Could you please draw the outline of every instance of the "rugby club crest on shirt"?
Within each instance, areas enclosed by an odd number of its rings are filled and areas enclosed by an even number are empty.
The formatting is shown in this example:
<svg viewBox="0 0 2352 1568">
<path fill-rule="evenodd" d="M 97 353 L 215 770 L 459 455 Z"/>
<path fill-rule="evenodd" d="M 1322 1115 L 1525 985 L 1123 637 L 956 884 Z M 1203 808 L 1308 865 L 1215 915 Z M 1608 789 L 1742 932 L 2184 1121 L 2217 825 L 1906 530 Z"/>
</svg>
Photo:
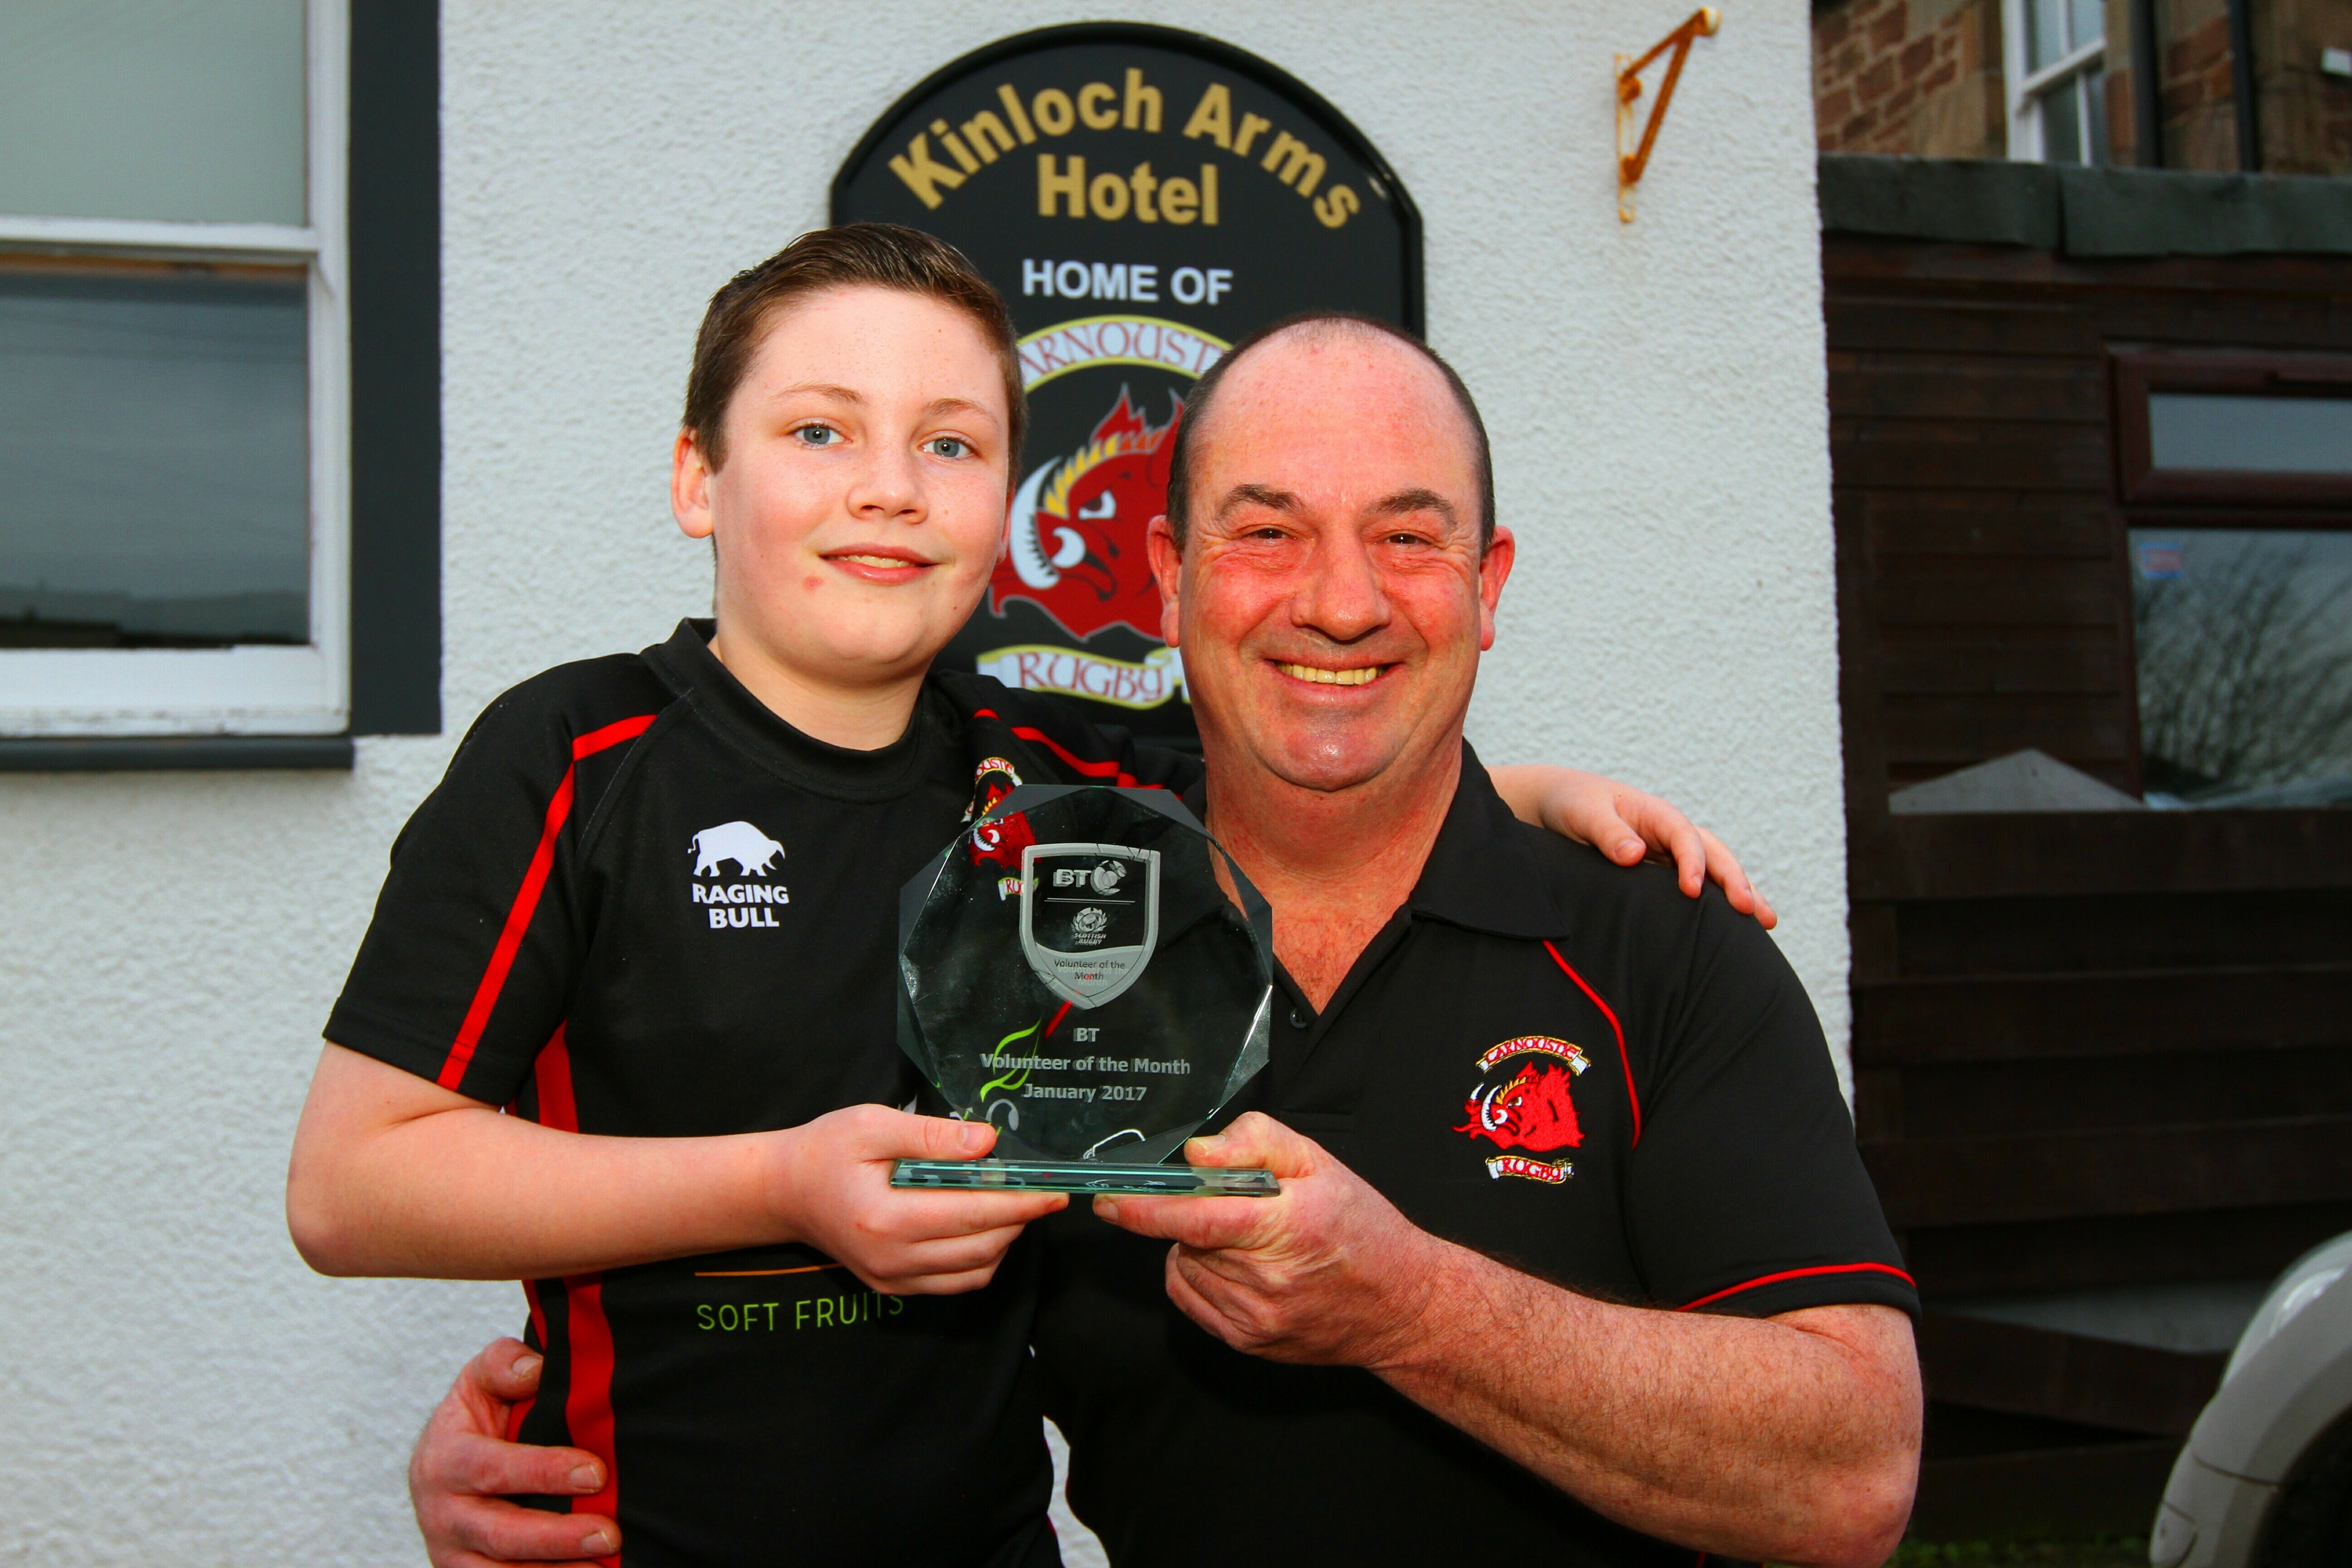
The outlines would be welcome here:
<svg viewBox="0 0 2352 1568">
<path fill-rule="evenodd" d="M 968 848 L 974 866 L 993 862 L 1017 874 L 1023 849 L 1034 842 L 1024 815 L 1014 814 L 998 822 L 982 826 L 972 834 Z M 978 764 L 975 773 L 974 795 L 963 819 L 968 823 L 992 811 L 1023 782 L 1010 761 L 992 755 Z M 1023 883 L 1018 874 L 999 876 L 997 886 L 1001 901 L 1020 897 Z"/>
<path fill-rule="evenodd" d="M 1526 1153 L 1502 1153 L 1485 1161 L 1490 1177 L 1517 1176 L 1554 1185 L 1566 1182 L 1573 1173 L 1572 1163 L 1532 1157 L 1580 1145 L 1582 1140 L 1571 1093 L 1573 1082 L 1591 1065 L 1581 1049 L 1574 1044 L 1550 1037 L 1524 1036 L 1500 1042 L 1479 1056 L 1476 1065 L 1481 1077 L 1462 1108 L 1468 1120 L 1453 1131 L 1492 1142 L 1500 1150 L 1526 1150 Z"/>
</svg>

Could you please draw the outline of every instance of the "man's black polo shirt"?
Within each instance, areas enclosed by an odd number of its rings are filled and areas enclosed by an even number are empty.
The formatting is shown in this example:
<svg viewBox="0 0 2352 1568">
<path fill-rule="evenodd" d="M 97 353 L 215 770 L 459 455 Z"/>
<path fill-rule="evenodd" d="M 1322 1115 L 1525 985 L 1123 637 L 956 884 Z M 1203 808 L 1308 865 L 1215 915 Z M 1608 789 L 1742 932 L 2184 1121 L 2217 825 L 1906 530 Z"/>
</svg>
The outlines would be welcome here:
<svg viewBox="0 0 2352 1568">
<path fill-rule="evenodd" d="M 1319 1016 L 1286 976 L 1271 1063 L 1234 1110 L 1261 1109 L 1320 1142 L 1427 1230 L 1567 1288 L 1622 1303 L 1759 1316 L 1835 1303 L 1882 1303 L 1916 1313 L 1916 1299 L 1858 1156 L 1824 1040 L 1806 994 L 1769 938 L 1712 889 L 1691 900 L 1663 865 L 1623 870 L 1585 847 L 1516 822 L 1465 745 L 1463 781 L 1411 900 L 1371 942 Z M 1070 1500 L 1121 1567 L 1340 1562 L 1692 1565 L 1693 1553 L 1620 1529 L 1356 1369 L 1286 1366 L 1228 1350 L 1179 1313 L 1163 1289 L 1164 1244 L 1129 1236 L 1076 1210 L 1053 1223 L 1036 1345 L 1048 1410 L 1073 1442 Z M 1520 1348 L 1504 1341 L 1492 1352 L 1507 1365 Z"/>
<path fill-rule="evenodd" d="M 847 1104 L 908 1104 L 923 1087 L 895 1041 L 894 951 L 898 890 L 969 819 L 1020 783 L 1191 784 L 1198 763 L 1130 745 L 1046 700 L 971 676 L 933 673 L 901 741 L 878 752 L 845 752 L 793 730 L 744 689 L 709 651 L 709 624 L 688 622 L 663 646 L 548 670 L 491 703 L 400 837 L 371 928 L 326 1031 L 331 1040 L 550 1126 L 590 1133 L 673 1138 L 793 1127 Z M 1045 1513 L 1051 1479 L 1027 1350 L 1038 1248 L 1024 1240 L 982 1292 L 885 1299 L 813 1249 L 784 1245 L 528 1283 L 530 1341 L 548 1355 L 540 1394 L 517 1422 L 521 1441 L 587 1447 L 610 1460 L 611 1489 L 578 1507 L 618 1515 L 630 1566 L 909 1563 L 1032 1568 L 1055 1560 Z"/>
</svg>

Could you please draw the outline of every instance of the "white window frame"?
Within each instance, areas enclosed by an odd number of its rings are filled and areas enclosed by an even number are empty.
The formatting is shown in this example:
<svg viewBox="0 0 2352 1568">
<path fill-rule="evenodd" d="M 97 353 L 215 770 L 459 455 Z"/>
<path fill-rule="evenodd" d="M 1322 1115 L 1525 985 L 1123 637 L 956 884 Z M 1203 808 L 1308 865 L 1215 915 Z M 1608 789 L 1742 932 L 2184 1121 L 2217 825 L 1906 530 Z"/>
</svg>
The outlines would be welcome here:
<svg viewBox="0 0 2352 1568">
<path fill-rule="evenodd" d="M 2104 68 L 2107 52 L 2107 37 L 2075 48 L 2038 71 L 2026 72 L 2030 39 L 2029 0 L 2003 0 L 2003 75 L 2007 89 L 2009 118 L 2009 157 L 2013 161 L 2048 162 L 2041 103 L 2054 89 L 2094 69 Z"/>
<path fill-rule="evenodd" d="M 304 266 L 308 278 L 310 474 L 310 645 L 304 647 L 244 646 L 215 649 L 0 649 L 0 737 L 341 733 L 349 725 L 349 339 L 345 205 L 348 52 L 348 0 L 306 0 L 308 224 L 293 226 L 64 218 L 0 215 L 0 247 L 88 255 Z"/>
</svg>

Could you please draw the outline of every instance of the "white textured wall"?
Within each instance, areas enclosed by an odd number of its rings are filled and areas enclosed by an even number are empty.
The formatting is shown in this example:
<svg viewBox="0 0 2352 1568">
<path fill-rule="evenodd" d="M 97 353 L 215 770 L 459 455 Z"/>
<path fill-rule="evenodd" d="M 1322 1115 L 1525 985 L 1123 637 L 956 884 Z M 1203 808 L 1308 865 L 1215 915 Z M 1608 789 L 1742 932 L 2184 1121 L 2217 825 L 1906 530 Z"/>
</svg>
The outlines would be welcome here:
<svg viewBox="0 0 2352 1568">
<path fill-rule="evenodd" d="M 1630 229 L 1612 215 L 1609 58 L 1679 22 L 1688 0 L 1570 0 L 1516 6 L 1354 0 L 1346 5 L 1142 5 L 1129 14 L 1214 32 L 1287 67 L 1336 101 L 1390 156 L 1426 216 L 1431 333 L 1479 394 L 1496 438 L 1501 503 L 1523 552 L 1474 721 L 1489 757 L 1570 759 L 1651 784 L 1688 805 L 1745 851 L 1788 917 L 1781 936 L 1841 1046 L 1845 1033 L 1843 843 L 1806 30 L 1801 6 L 1738 7 L 1694 55 Z M 391 837 L 446 756 L 446 739 L 364 742 L 353 775 L 0 776 L 0 1563 L 417 1563 L 398 1479 L 406 1441 L 464 1352 L 520 1319 L 512 1287 L 323 1281 L 306 1273 L 285 1239 L 278 1205 L 284 1153 L 325 1014 L 365 921 Z M 699 306 L 723 277 L 823 218 L 826 182 L 857 133 L 903 89 L 968 47 L 1076 14 L 1045 5 L 450 2 L 445 5 L 446 710 L 459 728 L 498 689 L 552 661 L 651 642 L 708 601 L 707 556 L 674 535 L 664 503 L 667 447 Z"/>
</svg>

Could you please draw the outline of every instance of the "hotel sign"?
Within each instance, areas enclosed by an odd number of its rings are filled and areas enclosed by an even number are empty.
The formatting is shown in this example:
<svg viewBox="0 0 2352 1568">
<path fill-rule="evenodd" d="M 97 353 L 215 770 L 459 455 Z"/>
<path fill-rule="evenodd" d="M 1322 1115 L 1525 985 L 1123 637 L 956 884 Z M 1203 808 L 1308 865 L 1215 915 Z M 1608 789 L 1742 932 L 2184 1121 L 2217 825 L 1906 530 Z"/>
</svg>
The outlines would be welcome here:
<svg viewBox="0 0 2352 1568">
<path fill-rule="evenodd" d="M 1164 506 L 1170 439 L 1190 386 L 1232 342 L 1256 326 L 1303 310 L 1346 310 L 1422 329 L 1420 223 L 1411 201 L 1371 144 L 1318 95 L 1268 63 L 1203 36 L 1142 25 L 1089 24 L 1023 34 L 963 58 L 917 87 L 879 120 L 841 169 L 832 193 L 835 221 L 881 220 L 920 227 L 956 243 L 1003 292 L 1013 311 L 1034 419 L 1013 502 L 1009 546 L 980 609 L 949 650 L 946 662 L 1030 689 L 1063 692 L 1148 738 L 1189 743 L 1194 734 L 1179 658 L 1160 642 L 1159 604 L 1142 549 L 1146 525 Z"/>
</svg>

